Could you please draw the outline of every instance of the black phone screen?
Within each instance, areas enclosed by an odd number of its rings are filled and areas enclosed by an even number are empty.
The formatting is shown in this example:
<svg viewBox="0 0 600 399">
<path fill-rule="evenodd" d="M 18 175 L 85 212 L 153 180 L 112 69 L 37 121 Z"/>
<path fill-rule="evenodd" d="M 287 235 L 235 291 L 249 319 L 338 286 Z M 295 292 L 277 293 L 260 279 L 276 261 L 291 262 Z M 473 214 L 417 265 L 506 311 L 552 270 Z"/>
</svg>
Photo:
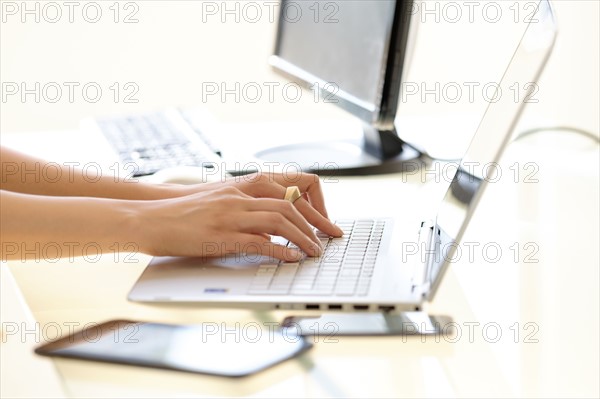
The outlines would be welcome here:
<svg viewBox="0 0 600 399">
<path fill-rule="evenodd" d="M 290 358 L 310 348 L 311 344 L 302 337 L 273 329 L 262 329 L 258 323 L 252 323 L 236 328 L 216 323 L 204 323 L 196 325 L 177 325 L 116 320 L 90 327 L 58 340 L 38 347 L 35 352 L 41 355 L 75 358 L 209 374 L 236 377 L 249 375 Z"/>
</svg>

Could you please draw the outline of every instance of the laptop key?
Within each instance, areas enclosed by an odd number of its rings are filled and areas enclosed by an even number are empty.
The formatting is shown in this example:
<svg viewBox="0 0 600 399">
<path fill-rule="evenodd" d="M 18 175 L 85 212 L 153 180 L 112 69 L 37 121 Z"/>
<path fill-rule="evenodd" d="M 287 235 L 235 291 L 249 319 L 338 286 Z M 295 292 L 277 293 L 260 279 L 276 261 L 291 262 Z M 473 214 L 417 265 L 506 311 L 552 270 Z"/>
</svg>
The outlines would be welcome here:
<svg viewBox="0 0 600 399">
<path fill-rule="evenodd" d="M 337 221 L 336 223 L 344 232 L 344 236 L 340 238 L 332 238 L 320 232 L 316 232 L 317 236 L 325 247 L 323 255 L 317 258 L 306 258 L 299 262 L 262 265 L 257 270 L 255 278 L 249 290 L 249 294 L 264 295 L 293 295 L 326 296 L 331 295 L 348 296 L 357 295 L 361 296 L 368 295 L 370 285 L 384 230 L 384 223 L 379 221 L 367 220 L 357 221 Z M 271 241 L 293 248 L 298 248 L 293 244 L 280 237 L 273 237 Z"/>
</svg>

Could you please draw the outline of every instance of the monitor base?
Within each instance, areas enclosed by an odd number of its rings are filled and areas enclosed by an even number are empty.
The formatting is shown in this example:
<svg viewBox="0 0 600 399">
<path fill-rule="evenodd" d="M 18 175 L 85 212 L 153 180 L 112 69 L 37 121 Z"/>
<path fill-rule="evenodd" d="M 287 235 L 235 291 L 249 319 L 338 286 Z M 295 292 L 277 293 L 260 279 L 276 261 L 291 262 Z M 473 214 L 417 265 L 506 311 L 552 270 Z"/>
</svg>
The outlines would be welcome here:
<svg viewBox="0 0 600 399">
<path fill-rule="evenodd" d="M 257 152 L 256 157 L 264 161 L 279 163 L 280 169 L 285 169 L 285 165 L 292 165 L 296 168 L 308 173 L 313 173 L 324 176 L 346 176 L 371 175 L 408 172 L 418 169 L 424 162 L 420 159 L 421 153 L 404 143 L 398 138 L 394 145 L 393 153 L 382 151 L 383 146 L 375 148 L 366 141 L 362 143 L 350 140 L 299 143 L 274 147 Z"/>
</svg>

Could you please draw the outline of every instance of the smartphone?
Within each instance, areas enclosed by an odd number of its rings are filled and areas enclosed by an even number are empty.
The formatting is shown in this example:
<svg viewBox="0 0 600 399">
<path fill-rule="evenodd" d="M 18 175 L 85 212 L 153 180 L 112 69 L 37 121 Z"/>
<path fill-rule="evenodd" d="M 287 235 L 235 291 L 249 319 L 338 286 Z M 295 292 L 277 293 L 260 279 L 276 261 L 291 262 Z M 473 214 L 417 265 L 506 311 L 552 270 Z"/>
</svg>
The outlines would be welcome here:
<svg viewBox="0 0 600 399">
<path fill-rule="evenodd" d="M 236 328 L 216 323 L 204 323 L 196 325 L 177 325 L 119 320 L 113 320 L 87 328 L 36 348 L 35 352 L 40 355 L 81 359 L 174 370 L 231 377 L 239 377 L 252 374 L 298 355 L 309 349 L 313 345 L 302 337 L 275 329 L 265 330 L 257 323 L 252 323 Z"/>
<path fill-rule="evenodd" d="M 422 335 L 451 334 L 453 330 L 452 319 L 446 316 L 430 316 L 422 312 L 384 313 L 338 313 L 324 314 L 317 316 L 290 316 L 283 320 L 281 329 L 291 336 L 295 335 L 302 336 L 319 336 L 323 338 L 333 338 L 337 336 L 375 336 L 398 335 Z"/>
</svg>

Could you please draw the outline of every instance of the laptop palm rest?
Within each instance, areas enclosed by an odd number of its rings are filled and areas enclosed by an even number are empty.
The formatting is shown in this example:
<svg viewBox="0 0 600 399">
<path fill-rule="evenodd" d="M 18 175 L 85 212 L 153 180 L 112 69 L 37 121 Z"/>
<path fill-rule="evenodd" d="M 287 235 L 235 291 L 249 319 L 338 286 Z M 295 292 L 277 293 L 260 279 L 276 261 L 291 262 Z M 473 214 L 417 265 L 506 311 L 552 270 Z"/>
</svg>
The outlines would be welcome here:
<svg viewBox="0 0 600 399">
<path fill-rule="evenodd" d="M 261 264 L 277 262 L 271 258 L 259 255 L 233 255 L 215 258 L 155 257 L 146 269 L 128 296 L 129 300 L 136 301 L 193 301 L 198 299 L 199 294 L 216 295 L 245 295 L 254 275 Z"/>
</svg>

